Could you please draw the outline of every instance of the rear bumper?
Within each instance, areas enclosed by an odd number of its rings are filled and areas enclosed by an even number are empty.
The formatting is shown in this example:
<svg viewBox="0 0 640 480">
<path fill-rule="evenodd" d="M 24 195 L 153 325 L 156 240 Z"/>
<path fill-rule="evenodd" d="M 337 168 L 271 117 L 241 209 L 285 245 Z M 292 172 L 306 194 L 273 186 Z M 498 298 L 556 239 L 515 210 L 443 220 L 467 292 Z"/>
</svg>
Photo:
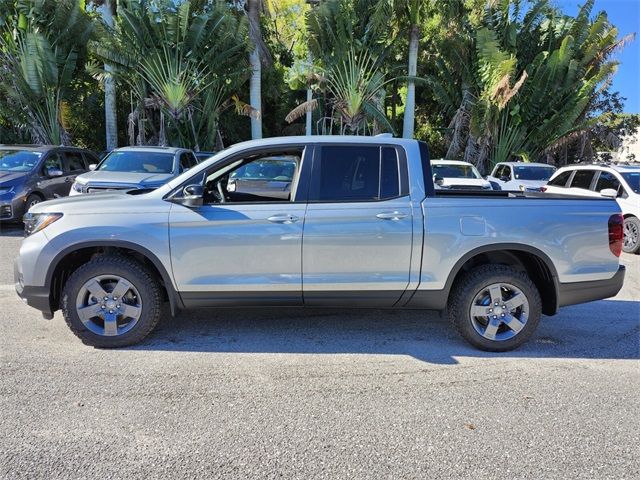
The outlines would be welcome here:
<svg viewBox="0 0 640 480">
<path fill-rule="evenodd" d="M 618 271 L 611 279 L 585 282 L 561 283 L 558 284 L 558 306 L 565 306 L 583 303 L 609 298 L 615 296 L 621 289 L 623 285 L 625 274 L 625 266 L 620 265 Z"/>
</svg>

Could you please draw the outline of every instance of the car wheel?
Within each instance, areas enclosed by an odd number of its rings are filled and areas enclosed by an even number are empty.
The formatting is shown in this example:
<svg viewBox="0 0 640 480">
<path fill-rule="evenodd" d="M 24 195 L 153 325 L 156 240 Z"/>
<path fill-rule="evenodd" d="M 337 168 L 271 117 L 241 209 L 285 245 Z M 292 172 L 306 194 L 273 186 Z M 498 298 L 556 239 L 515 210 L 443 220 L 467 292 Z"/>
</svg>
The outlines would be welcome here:
<svg viewBox="0 0 640 480">
<path fill-rule="evenodd" d="M 127 346 L 140 342 L 155 328 L 161 316 L 162 292 L 157 280 L 144 266 L 133 260 L 118 256 L 101 256 L 93 259 L 76 270 L 65 284 L 62 296 L 62 310 L 66 322 L 75 335 L 88 345 L 101 348 L 111 348 Z"/>
<path fill-rule="evenodd" d="M 624 219 L 624 236 L 623 251 L 627 253 L 637 253 L 640 249 L 640 220 L 636 217 L 631 216 Z"/>
<path fill-rule="evenodd" d="M 538 325 L 541 315 L 541 298 L 536 286 L 525 273 L 505 265 L 484 265 L 467 272 L 455 283 L 448 304 L 449 319 L 464 339 L 481 350 L 499 352 L 507 351 L 517 348 L 530 338 Z"/>
<path fill-rule="evenodd" d="M 30 194 L 27 198 L 25 205 L 25 212 L 28 212 L 30 208 L 31 208 L 35 205 L 43 201 L 43 200 L 39 195 L 35 194 Z"/>
</svg>

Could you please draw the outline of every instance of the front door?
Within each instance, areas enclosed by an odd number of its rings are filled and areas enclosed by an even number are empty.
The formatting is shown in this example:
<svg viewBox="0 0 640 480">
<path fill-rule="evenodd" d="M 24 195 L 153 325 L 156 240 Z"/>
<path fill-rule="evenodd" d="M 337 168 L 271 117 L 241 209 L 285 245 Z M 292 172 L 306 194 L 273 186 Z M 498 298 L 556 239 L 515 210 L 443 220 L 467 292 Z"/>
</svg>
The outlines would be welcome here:
<svg viewBox="0 0 640 480">
<path fill-rule="evenodd" d="M 253 153 L 215 167 L 204 174 L 205 200 L 203 207 L 190 208 L 174 203 L 170 215 L 170 234 L 171 258 L 175 281 L 186 306 L 263 305 L 302 305 L 302 273 L 301 260 L 302 234 L 306 204 L 300 200 L 301 189 L 297 180 L 306 160 L 303 148 L 293 148 L 283 152 Z M 263 188 L 250 192 L 237 192 L 234 180 L 240 178 L 249 179 L 263 181 Z M 277 182 L 272 192 L 268 187 L 270 177 L 290 176 L 290 194 L 283 198 L 281 182 Z"/>
<path fill-rule="evenodd" d="M 70 184 L 67 183 L 64 171 L 64 165 L 62 153 L 59 151 L 53 151 L 48 153 L 42 165 L 40 173 L 40 178 L 38 182 L 38 187 L 45 195 L 46 199 L 52 199 L 67 196 L 70 189 Z M 57 176 L 49 176 L 48 173 L 51 170 L 57 170 L 63 175 Z"/>
<path fill-rule="evenodd" d="M 384 307 L 394 306 L 408 287 L 412 246 L 412 214 L 408 192 L 406 160 L 401 150 L 394 146 L 346 145 L 323 145 L 316 148 L 303 240 L 303 293 L 305 306 L 355 306 L 362 305 Z"/>
</svg>

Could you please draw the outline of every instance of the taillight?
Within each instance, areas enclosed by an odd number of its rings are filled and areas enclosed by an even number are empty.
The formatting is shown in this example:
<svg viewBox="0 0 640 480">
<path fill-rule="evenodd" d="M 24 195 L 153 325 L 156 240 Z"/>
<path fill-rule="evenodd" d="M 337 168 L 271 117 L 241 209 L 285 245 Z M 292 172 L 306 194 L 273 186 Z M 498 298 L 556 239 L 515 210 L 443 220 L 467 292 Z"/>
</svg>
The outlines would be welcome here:
<svg viewBox="0 0 640 480">
<path fill-rule="evenodd" d="M 620 257 L 622 251 L 623 245 L 624 232 L 623 228 L 624 222 L 624 218 L 622 214 L 615 214 L 610 217 L 608 223 L 609 245 L 610 250 L 616 257 Z"/>
<path fill-rule="evenodd" d="M 541 186 L 540 189 L 541 192 L 546 192 L 547 188 L 546 186 Z"/>
</svg>

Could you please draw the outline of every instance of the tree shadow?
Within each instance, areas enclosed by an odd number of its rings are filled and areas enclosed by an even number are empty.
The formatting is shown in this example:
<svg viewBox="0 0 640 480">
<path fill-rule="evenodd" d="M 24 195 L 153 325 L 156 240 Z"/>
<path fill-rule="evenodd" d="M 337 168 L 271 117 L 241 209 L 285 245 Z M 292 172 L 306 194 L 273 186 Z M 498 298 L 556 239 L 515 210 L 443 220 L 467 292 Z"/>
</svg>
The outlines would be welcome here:
<svg viewBox="0 0 640 480">
<path fill-rule="evenodd" d="M 142 344 L 130 348 L 137 350 L 149 350 L 222 353 L 358 354 L 408 355 L 425 362 L 439 364 L 457 364 L 457 357 L 502 358 L 506 357 L 608 359 L 640 359 L 640 302 L 606 300 L 565 308 L 555 317 L 543 317 L 533 339 L 516 351 L 501 353 L 482 352 L 468 345 L 440 314 L 424 311 L 304 309 L 300 308 L 234 309 L 199 310 L 180 314 L 176 319 L 162 322 L 159 329 Z"/>
</svg>

